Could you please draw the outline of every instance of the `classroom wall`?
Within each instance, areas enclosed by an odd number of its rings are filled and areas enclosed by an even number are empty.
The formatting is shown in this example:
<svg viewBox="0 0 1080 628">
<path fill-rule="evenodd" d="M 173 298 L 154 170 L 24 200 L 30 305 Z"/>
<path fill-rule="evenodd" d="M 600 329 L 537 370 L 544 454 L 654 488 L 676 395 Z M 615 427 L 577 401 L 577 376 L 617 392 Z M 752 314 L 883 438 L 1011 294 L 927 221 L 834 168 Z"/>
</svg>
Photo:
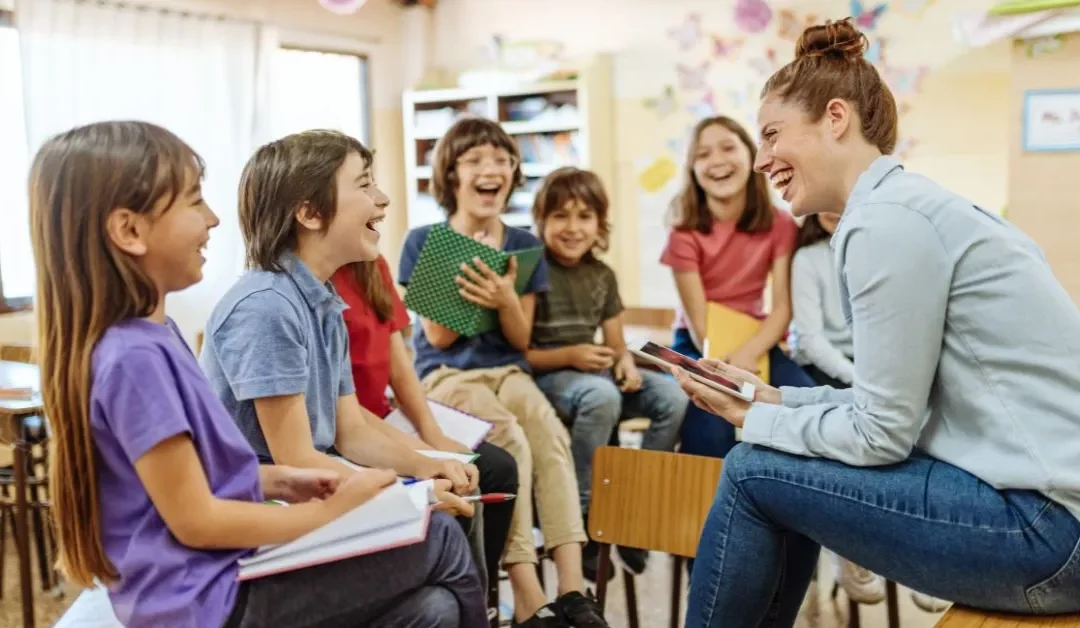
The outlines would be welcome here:
<svg viewBox="0 0 1080 628">
<path fill-rule="evenodd" d="M 484 59 L 482 51 L 496 34 L 511 42 L 556 41 L 570 60 L 608 52 L 614 57 L 615 140 L 611 148 L 616 165 L 610 187 L 616 212 L 614 241 L 608 259 L 619 275 L 624 300 L 635 306 L 670 307 L 676 300 L 670 276 L 657 262 L 663 243 L 664 211 L 679 178 L 672 173 L 646 184 L 645 170 L 666 159 L 681 167 L 686 131 L 700 115 L 701 101 L 711 88 L 715 110 L 752 125 L 757 91 L 770 70 L 761 72 L 760 66 L 777 67 L 792 57 L 794 35 L 813 14 L 815 22 L 850 15 L 848 0 L 796 0 L 764 2 L 774 16 L 766 28 L 756 33 L 739 28 L 733 2 L 619 0 L 618 18 L 609 0 L 448 0 L 438 4 L 434 17 L 434 59 L 453 72 L 474 67 Z M 951 18 L 960 11 L 986 9 L 984 0 L 952 0 L 948 2 L 891 2 L 868 34 L 885 42 L 884 58 L 889 66 L 914 77 L 925 66 L 921 80 L 899 80 L 908 109 L 901 119 L 901 135 L 906 147 L 903 158 L 910 169 L 928 174 L 991 210 L 1002 210 L 1007 198 L 1008 128 L 1011 50 L 1004 44 L 973 51 L 952 40 Z M 707 77 L 700 89 L 685 88 L 682 73 L 708 62 Z M 678 41 L 695 13 L 700 27 L 700 41 L 683 49 Z M 675 89 L 669 113 L 656 109 L 668 84 Z M 716 54 L 714 36 L 737 50 L 725 55 Z"/>
<path fill-rule="evenodd" d="M 1073 183 L 1080 172 L 1080 152 L 1034 153 L 1022 149 L 1024 92 L 1031 89 L 1063 88 L 1080 89 L 1080 32 L 1062 37 L 1062 46 L 1056 50 L 1032 57 L 1025 44 L 1017 42 L 1012 49 L 1013 72 L 1009 92 L 1010 108 L 1008 174 L 1009 180 L 1008 217 L 1036 240 L 1043 249 L 1055 273 L 1076 302 L 1080 302 L 1080 258 L 1077 254 L 1077 235 L 1080 231 L 1080 197 Z"/>
</svg>

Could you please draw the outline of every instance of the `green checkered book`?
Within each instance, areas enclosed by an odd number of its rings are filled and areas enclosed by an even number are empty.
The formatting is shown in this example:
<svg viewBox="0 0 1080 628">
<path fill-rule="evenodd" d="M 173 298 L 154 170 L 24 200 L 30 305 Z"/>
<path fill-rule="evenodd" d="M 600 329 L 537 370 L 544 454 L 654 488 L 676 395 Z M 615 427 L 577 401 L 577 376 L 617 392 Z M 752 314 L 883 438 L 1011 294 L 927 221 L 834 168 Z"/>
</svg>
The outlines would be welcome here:
<svg viewBox="0 0 1080 628">
<path fill-rule="evenodd" d="M 444 225 L 434 225 L 430 231 L 408 282 L 404 303 L 408 309 L 463 336 L 468 337 L 497 329 L 499 324 L 496 312 L 471 303 L 461 296 L 455 278 L 462 274 L 460 266 L 478 257 L 498 274 L 505 274 L 511 255 L 518 258 L 516 290 L 521 294 L 543 256 L 543 248 L 537 248 L 511 252 L 503 252 L 456 232 Z"/>
</svg>

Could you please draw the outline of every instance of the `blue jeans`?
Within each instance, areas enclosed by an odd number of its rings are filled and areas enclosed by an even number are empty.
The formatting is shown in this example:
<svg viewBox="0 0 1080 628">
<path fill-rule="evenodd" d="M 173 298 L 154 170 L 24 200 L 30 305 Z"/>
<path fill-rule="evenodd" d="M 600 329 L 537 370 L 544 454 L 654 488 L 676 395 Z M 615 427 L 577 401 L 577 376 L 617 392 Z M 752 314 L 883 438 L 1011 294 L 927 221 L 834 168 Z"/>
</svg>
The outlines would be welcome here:
<svg viewBox="0 0 1080 628">
<path fill-rule="evenodd" d="M 822 546 L 891 580 L 939 598 L 992 611 L 1044 614 L 1080 611 L 1080 522 L 1061 506 L 1034 491 L 997 490 L 965 471 L 917 452 L 900 464 L 863 469 L 824 459 L 804 458 L 745 443 L 736 446 L 726 457 L 721 482 L 704 527 L 691 582 L 686 628 L 792 626 L 804 597 Z"/>
<path fill-rule="evenodd" d="M 686 414 L 682 429 L 680 453 L 722 458 L 736 445 L 735 428 L 725 420 L 691 404 Z M 774 386 L 811 387 L 817 386 L 816 382 L 778 347 L 773 347 L 769 353 L 770 384 Z M 688 330 L 682 328 L 675 331 L 672 349 L 691 358 L 698 359 L 702 356 L 693 344 Z"/>
<path fill-rule="evenodd" d="M 570 425 L 572 453 L 583 512 L 587 511 L 591 495 L 591 468 L 593 454 L 597 448 L 607 444 L 619 421 L 626 418 L 647 417 L 651 422 L 641 444 L 644 449 L 672 451 L 677 441 L 681 425 L 689 404 L 688 397 L 673 379 L 655 371 L 641 369 L 643 384 L 639 392 L 621 393 L 610 374 L 588 373 L 568 369 L 551 372 L 535 377 L 536 384 L 550 401 L 560 417 Z"/>
</svg>

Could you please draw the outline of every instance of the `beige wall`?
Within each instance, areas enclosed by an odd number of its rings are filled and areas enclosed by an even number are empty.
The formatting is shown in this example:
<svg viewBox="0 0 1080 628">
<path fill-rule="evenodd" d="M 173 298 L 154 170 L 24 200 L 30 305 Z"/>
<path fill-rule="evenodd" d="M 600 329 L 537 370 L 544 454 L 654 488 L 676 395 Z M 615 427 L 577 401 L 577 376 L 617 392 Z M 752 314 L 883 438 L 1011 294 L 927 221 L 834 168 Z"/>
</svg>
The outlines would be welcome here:
<svg viewBox="0 0 1080 628">
<path fill-rule="evenodd" d="M 1073 33 L 1065 38 L 1064 46 L 1059 50 L 1033 59 L 1028 56 L 1023 45 L 1017 44 L 1013 51 L 1013 71 L 1010 92 L 1009 143 L 1008 176 L 1009 180 L 1008 217 L 1035 239 L 1044 250 L 1056 274 L 1075 301 L 1080 301 L 1080 258 L 1077 254 L 1077 236 L 1080 232 L 1080 195 L 1074 186 L 1080 171 L 1080 152 L 1062 153 L 1027 153 L 1022 150 L 1022 109 L 1024 91 L 1031 89 L 1058 88 L 1080 88 L 1080 33 Z"/>
</svg>

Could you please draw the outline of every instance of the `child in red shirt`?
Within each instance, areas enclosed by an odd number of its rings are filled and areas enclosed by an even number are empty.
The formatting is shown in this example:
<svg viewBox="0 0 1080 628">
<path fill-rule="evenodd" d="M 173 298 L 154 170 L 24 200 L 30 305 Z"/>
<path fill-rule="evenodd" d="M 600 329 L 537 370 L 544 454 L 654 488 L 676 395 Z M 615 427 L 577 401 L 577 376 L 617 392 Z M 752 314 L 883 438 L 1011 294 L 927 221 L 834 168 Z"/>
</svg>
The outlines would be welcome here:
<svg viewBox="0 0 1080 628">
<path fill-rule="evenodd" d="M 771 385 L 813 387 L 815 382 L 777 346 L 785 335 L 791 320 L 790 285 L 790 264 L 798 230 L 790 213 L 776 209 L 770 200 L 765 176 L 752 170 L 757 148 L 744 128 L 725 115 L 703 119 L 695 126 L 688 153 L 684 188 L 673 202 L 674 226 L 660 261 L 672 269 L 680 300 L 673 349 L 691 357 L 700 358 L 707 302 L 716 302 L 764 321 L 757 335 L 726 358 L 731 365 L 753 372 L 759 357 L 768 353 Z M 735 444 L 734 427 L 691 404 L 683 424 L 681 452 L 723 458 Z M 772 278 L 772 311 L 764 312 L 764 290 L 771 274 Z"/>
<path fill-rule="evenodd" d="M 386 392 L 389 386 L 401 410 L 416 428 L 419 438 L 400 432 L 400 442 L 414 449 L 430 449 L 454 452 L 469 452 L 468 447 L 447 437 L 439 427 L 430 410 L 408 353 L 403 332 L 410 323 L 408 313 L 395 287 L 386 259 L 380 255 L 375 261 L 350 264 L 339 269 L 331 278 L 332 284 L 348 307 L 343 314 L 349 338 L 350 357 L 357 398 L 360 404 L 379 417 L 386 417 L 392 409 Z M 513 511 L 513 502 L 486 505 L 481 508 L 484 561 L 487 573 L 489 604 L 496 598 L 499 564 L 509 532 Z M 485 441 L 478 446 L 476 465 L 480 472 L 479 486 L 481 493 L 516 493 L 518 489 L 517 465 L 510 453 Z"/>
</svg>

